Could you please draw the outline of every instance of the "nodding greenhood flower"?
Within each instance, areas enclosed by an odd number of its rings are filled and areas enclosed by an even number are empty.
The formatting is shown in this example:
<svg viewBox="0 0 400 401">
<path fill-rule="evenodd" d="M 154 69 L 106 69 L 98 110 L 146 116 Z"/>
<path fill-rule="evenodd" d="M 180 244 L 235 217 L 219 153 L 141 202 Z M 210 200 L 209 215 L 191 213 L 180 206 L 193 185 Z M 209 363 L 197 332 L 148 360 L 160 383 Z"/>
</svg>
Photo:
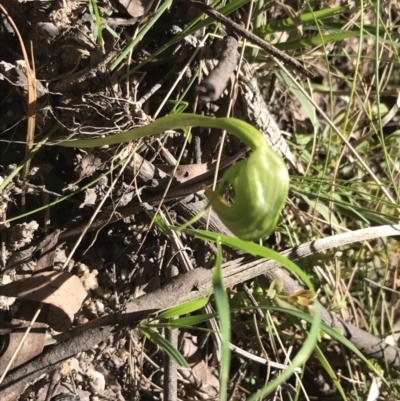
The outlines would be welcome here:
<svg viewBox="0 0 400 401">
<path fill-rule="evenodd" d="M 226 226 L 239 238 L 247 240 L 255 240 L 269 236 L 275 228 L 281 211 L 288 195 L 289 179 L 287 168 L 281 159 L 275 154 L 271 157 L 272 150 L 267 145 L 254 150 L 248 159 L 242 161 L 231 167 L 225 174 L 215 193 L 211 189 L 207 189 L 206 193 L 214 210 Z M 232 205 L 219 194 L 230 185 L 234 190 L 234 199 Z"/>
<path fill-rule="evenodd" d="M 183 113 L 165 116 L 145 126 L 107 137 L 94 139 L 76 140 L 69 140 L 59 143 L 60 146 L 73 147 L 92 147 L 115 144 L 129 141 L 160 133 L 167 130 L 197 126 L 209 128 L 216 128 L 230 132 L 252 149 L 252 153 L 248 159 L 241 161 L 227 170 L 215 193 L 210 189 L 205 190 L 211 205 L 224 224 L 239 238 L 247 240 L 256 240 L 269 236 L 276 226 L 281 211 L 287 198 L 289 186 L 289 176 L 284 161 L 269 146 L 259 131 L 246 122 L 233 118 L 217 118 Z M 234 198 L 231 204 L 221 196 L 224 190 L 230 186 L 234 189 Z"/>
</svg>

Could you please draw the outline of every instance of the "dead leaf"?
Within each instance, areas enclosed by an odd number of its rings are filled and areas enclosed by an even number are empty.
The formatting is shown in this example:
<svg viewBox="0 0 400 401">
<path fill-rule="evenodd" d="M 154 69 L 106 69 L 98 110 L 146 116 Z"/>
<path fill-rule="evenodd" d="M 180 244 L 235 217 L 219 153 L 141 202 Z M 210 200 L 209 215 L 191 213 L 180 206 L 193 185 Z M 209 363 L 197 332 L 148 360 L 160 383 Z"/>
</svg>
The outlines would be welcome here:
<svg viewBox="0 0 400 401">
<path fill-rule="evenodd" d="M 137 18 L 142 17 L 152 0 L 119 0 L 119 2 L 126 10 L 132 17 Z"/>
<path fill-rule="evenodd" d="M 181 350 L 182 355 L 186 358 L 189 358 L 193 356 L 199 350 L 198 347 L 197 343 L 198 341 L 197 336 L 191 336 L 187 334 L 189 333 L 184 333 L 184 337 L 182 341 Z"/>
<path fill-rule="evenodd" d="M 35 323 L 32 328 L 29 334 L 25 340 L 17 356 L 11 365 L 10 370 L 15 368 L 32 359 L 43 352 L 46 327 L 46 325 L 41 323 Z M 23 337 L 26 330 L 30 323 L 28 322 L 22 322 L 17 319 L 12 319 L 12 325 L 18 325 L 18 329 L 14 329 L 12 333 L 6 336 L 7 348 L 0 358 L 0 372 L 4 372 L 5 369 L 13 356 Z"/>
<path fill-rule="evenodd" d="M 178 182 L 182 183 L 200 175 L 204 173 L 208 172 L 209 168 L 207 163 L 200 164 L 194 164 L 182 165 L 178 166 L 174 176 Z M 176 166 L 160 165 L 154 165 L 158 168 L 168 174 L 172 174 Z"/>
<path fill-rule="evenodd" d="M 48 316 L 44 317 L 45 313 L 40 314 L 37 321 L 49 324 L 56 331 L 64 331 L 68 330 L 73 320 L 75 313 L 80 309 L 81 305 L 87 294 L 83 287 L 79 278 L 68 273 L 52 271 L 53 272 L 41 272 L 27 279 L 11 283 L 0 287 L 0 294 L 7 296 L 16 297 L 30 301 L 24 307 L 19 309 L 18 316 L 26 320 L 30 321 L 41 302 L 48 305 Z"/>
<path fill-rule="evenodd" d="M 219 386 L 219 381 L 217 377 L 213 374 L 211 368 L 207 365 L 203 359 L 201 352 L 199 350 L 187 359 L 192 369 L 179 369 L 181 375 L 191 383 L 193 384 L 196 390 L 196 393 L 207 394 L 207 398 L 212 398 L 218 396 Z"/>
<path fill-rule="evenodd" d="M 193 372 L 198 379 L 202 381 L 202 386 L 210 386 L 214 388 L 215 389 L 219 389 L 219 381 L 217 377 L 213 374 L 211 368 L 206 364 L 204 360 L 200 359 L 192 368 Z"/>
<path fill-rule="evenodd" d="M 15 316 L 9 324 L 2 322 L 2 326 L 9 326 L 9 331 L 6 341 L 7 345 L 1 357 L 0 364 L 0 372 L 4 372 L 16 352 L 17 354 L 10 368 L 13 369 L 29 361 L 38 355 L 42 353 L 44 347 L 45 335 L 47 325 L 38 322 L 34 323 L 31 329 L 18 352 L 17 351 L 20 343 L 25 334 L 26 329 L 30 324 L 31 317 L 36 313 L 40 303 L 23 300 L 19 306 Z M 57 243 L 60 231 L 56 230 L 55 232 L 48 236 L 37 247 L 31 247 L 30 256 L 39 249 L 39 259 L 35 267 L 36 274 L 41 271 L 53 266 Z M 41 315 L 43 317 L 42 322 L 48 322 L 48 304 L 42 308 Z M 23 317 L 24 313 L 27 314 L 29 321 L 21 321 L 19 317 Z M 10 284 L 14 284 L 17 282 L 5 283 L 3 279 L 3 288 Z"/>
</svg>

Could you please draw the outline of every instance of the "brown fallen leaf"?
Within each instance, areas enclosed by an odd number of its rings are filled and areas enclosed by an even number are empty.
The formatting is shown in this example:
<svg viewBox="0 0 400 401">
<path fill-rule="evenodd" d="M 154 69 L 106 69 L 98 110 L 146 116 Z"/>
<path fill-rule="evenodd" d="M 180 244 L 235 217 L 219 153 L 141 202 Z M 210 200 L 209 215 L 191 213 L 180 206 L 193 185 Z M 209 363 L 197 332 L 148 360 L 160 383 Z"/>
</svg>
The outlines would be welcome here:
<svg viewBox="0 0 400 401">
<path fill-rule="evenodd" d="M 201 164 L 192 164 L 182 165 L 178 166 L 175 172 L 174 176 L 177 181 L 178 182 L 182 183 L 198 176 L 205 173 L 209 171 L 209 166 L 206 162 Z M 158 168 L 166 173 L 171 175 L 175 168 L 175 166 L 161 165 L 154 165 Z"/>
<path fill-rule="evenodd" d="M 79 278 L 68 273 L 52 271 L 50 272 L 41 272 L 27 279 L 11 283 L 0 287 L 0 295 L 15 297 L 30 301 L 25 303 L 24 308 L 19 308 L 18 313 L 18 318 L 30 321 L 41 302 L 48 305 L 47 316 L 42 312 L 37 319 L 38 322 L 46 323 L 55 330 L 60 332 L 68 330 L 72 323 L 75 313 L 80 309 L 81 305 L 87 294 L 83 287 Z"/>
<path fill-rule="evenodd" d="M 153 0 L 119 0 L 119 2 L 127 11 L 132 17 L 137 18 L 142 17 L 144 14 L 147 8 L 152 1 Z"/>
<path fill-rule="evenodd" d="M 44 342 L 46 327 L 46 325 L 41 323 L 35 323 L 13 362 L 9 370 L 13 369 L 32 359 L 36 356 L 42 353 L 44 346 Z M 30 323 L 18 321 L 17 319 L 13 319 L 13 325 L 17 326 L 11 334 L 7 335 L 7 347 L 0 359 L 0 373 L 4 372 L 7 366 L 17 349 L 25 333 L 26 329 Z"/>
<path fill-rule="evenodd" d="M 24 340 L 26 330 L 30 325 L 30 321 L 21 321 L 17 317 L 24 315 L 21 311 L 31 310 L 34 306 L 34 310 L 29 314 L 29 320 L 35 315 L 40 303 L 23 300 L 19 306 L 14 317 L 10 323 L 0 322 L 3 329 L 8 326 L 5 339 L 6 347 L 3 351 L 0 360 L 0 371 L 3 375 L 9 369 L 14 369 L 32 359 L 42 353 L 44 347 L 45 335 L 47 324 L 35 322 Z M 34 270 L 36 274 L 43 270 L 47 270 L 54 265 L 54 258 L 59 234 L 58 230 L 44 239 L 38 247 L 40 255 Z M 42 321 L 48 321 L 48 304 L 41 308 Z M 35 247 L 30 247 L 30 255 L 37 250 Z"/>
</svg>

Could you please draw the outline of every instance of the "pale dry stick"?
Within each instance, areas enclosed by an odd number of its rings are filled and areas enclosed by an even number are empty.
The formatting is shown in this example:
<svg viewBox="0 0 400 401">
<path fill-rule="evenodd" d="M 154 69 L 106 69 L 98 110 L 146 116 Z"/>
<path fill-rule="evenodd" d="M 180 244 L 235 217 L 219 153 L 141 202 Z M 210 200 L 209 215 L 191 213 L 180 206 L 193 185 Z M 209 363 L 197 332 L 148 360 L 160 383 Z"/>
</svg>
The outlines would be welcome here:
<svg viewBox="0 0 400 401">
<path fill-rule="evenodd" d="M 126 167 L 130 161 L 134 154 L 135 150 L 133 150 L 124 163 L 121 167 L 118 173 L 111 184 L 109 188 L 105 193 L 92 215 L 88 222 L 82 231 L 80 235 L 76 241 L 71 251 L 65 261 L 62 267 L 62 270 L 66 269 L 71 259 L 82 240 L 88 231 L 91 225 L 101 210 L 101 209 L 117 182 L 119 178 L 123 173 Z"/>
<path fill-rule="evenodd" d="M 341 286 L 341 270 L 338 265 L 338 258 L 334 258 L 332 261 L 334 273 L 329 269 L 327 270 L 326 279 L 327 284 L 331 288 L 332 292 L 332 302 L 337 305 L 340 304 L 340 300 L 342 299 L 342 294 L 343 292 Z M 340 308 L 341 317 L 345 320 L 348 319 L 347 312 L 344 308 Z"/>
<path fill-rule="evenodd" d="M 398 296 L 400 295 L 400 291 L 394 290 L 394 289 L 380 284 L 368 278 L 365 278 L 363 279 L 372 285 L 381 289 L 383 289 L 387 291 L 391 292 L 397 295 Z"/>
<path fill-rule="evenodd" d="M 235 345 L 231 343 L 230 342 L 229 346 L 232 351 L 233 352 L 244 357 L 245 358 L 263 365 L 269 365 L 270 368 L 273 368 L 281 370 L 286 370 L 288 367 L 288 365 L 279 363 L 272 361 L 266 359 L 253 354 L 240 348 Z M 301 373 L 301 368 L 297 367 L 295 370 L 296 373 Z"/>
<path fill-rule="evenodd" d="M 169 262 L 165 262 L 167 247 L 168 243 L 166 240 L 162 245 L 161 244 L 157 253 L 156 260 L 158 260 L 158 271 L 162 271 L 162 266 L 165 265 L 167 269 L 169 265 Z"/>
<path fill-rule="evenodd" d="M 226 130 L 223 130 L 220 143 L 217 157 L 215 170 L 212 188 L 213 192 L 216 188 L 218 179 L 219 168 L 222 157 L 222 153 L 226 136 Z M 210 222 L 211 214 L 211 207 L 207 212 L 207 217 L 206 222 L 205 229 L 208 230 Z M 233 103 L 232 99 L 231 98 L 228 107 L 227 116 L 229 116 Z"/>
<path fill-rule="evenodd" d="M 360 380 L 353 379 L 344 375 L 341 372 L 340 377 L 341 380 L 342 378 L 348 382 L 355 385 L 365 386 L 365 380 L 362 380 L 360 377 Z"/>
<path fill-rule="evenodd" d="M 116 266 L 115 262 L 113 262 L 112 265 L 112 281 L 113 289 L 115 300 L 116 307 L 118 310 L 120 306 L 118 292 L 116 285 L 117 281 Z"/>
<path fill-rule="evenodd" d="M 161 393 L 163 392 L 163 388 L 159 386 L 153 382 L 152 383 L 151 379 L 147 378 L 146 376 L 142 375 L 142 377 L 146 382 L 152 386 Z M 146 389 L 149 393 L 150 393 L 150 390 Z M 177 399 L 180 401 L 182 401 L 179 398 Z"/>
<path fill-rule="evenodd" d="M 284 66 L 277 58 L 276 62 L 283 70 L 288 76 L 297 88 L 307 99 L 311 103 L 324 119 L 332 129 L 341 139 L 360 163 L 365 170 L 373 179 L 380 188 L 390 202 L 396 205 L 396 202 L 384 185 L 368 166 L 359 154 L 325 113 L 315 102 L 307 92 L 302 87 L 288 70 Z M 400 213 L 400 207 L 395 209 Z"/>
<path fill-rule="evenodd" d="M 391 322 L 395 322 L 395 315 L 397 307 L 396 308 L 396 303 L 398 299 L 398 298 L 393 292 L 389 295 L 391 295 L 390 299 L 391 303 L 390 320 Z M 398 270 L 395 266 L 393 275 L 392 284 L 393 290 L 397 287 L 398 279 Z M 382 318 L 382 324 L 384 320 Z"/>
<path fill-rule="evenodd" d="M 36 320 L 40 313 L 41 313 L 43 304 L 41 304 L 38 308 L 29 325 L 26 329 L 26 330 L 17 347 L 12 357 L 6 367 L 1 377 L 0 378 L 0 384 L 2 383 L 8 372 L 14 361 L 18 355 L 22 347 Z"/>
<path fill-rule="evenodd" d="M 237 395 L 239 390 L 239 386 L 243 379 L 246 373 L 246 368 L 244 368 L 244 364 L 241 364 L 240 368 L 239 369 L 234 375 L 231 380 L 230 393 L 230 395 L 227 401 L 233 401 L 237 399 L 236 395 Z"/>
<path fill-rule="evenodd" d="M 167 266 L 171 264 L 172 259 L 176 256 L 178 256 L 179 261 L 185 272 L 187 272 L 194 269 L 192 265 L 189 257 L 186 251 L 188 248 L 184 246 L 177 233 L 173 229 L 171 232 L 170 241 L 172 244 L 172 248 L 174 253 L 169 261 L 168 260 Z M 163 204 L 162 208 L 165 210 L 159 212 L 159 214 L 163 220 L 170 225 L 174 225 L 166 207 Z"/>
<path fill-rule="evenodd" d="M 267 366 L 268 371 L 272 368 L 283 370 L 287 370 L 288 366 L 287 364 L 282 364 L 257 356 L 238 347 L 232 343 L 229 343 L 229 347 L 231 351 L 248 359 Z M 294 372 L 297 374 L 297 373 L 301 373 L 301 368 L 300 367 L 296 368 Z M 284 349 L 284 347 L 280 340 L 279 339 L 282 349 Z M 273 325 L 273 321 L 271 316 L 269 316 L 271 320 L 271 321 Z"/>
<path fill-rule="evenodd" d="M 338 279 L 339 275 L 337 274 L 333 275 L 329 268 L 326 272 L 322 267 L 318 266 L 314 266 L 317 276 L 321 276 L 332 291 L 332 301 L 335 303 L 339 304 L 341 302 L 339 302 L 342 297 L 340 291 L 340 279 Z M 334 263 L 335 267 L 335 273 L 337 270 L 337 258 L 334 258 L 332 262 Z M 346 319 L 345 318 L 342 313 L 342 318 Z"/>
<path fill-rule="evenodd" d="M 354 302 L 353 297 L 350 296 L 350 289 L 356 275 L 359 269 L 359 265 L 357 261 L 356 264 L 348 280 L 347 286 L 344 282 L 345 289 L 345 293 L 343 295 L 343 299 L 347 298 L 351 306 L 352 312 L 357 326 L 359 326 L 359 316 L 357 312 L 356 314 L 356 307 Z M 359 253 L 360 254 L 361 253 L 361 249 Z"/>
<path fill-rule="evenodd" d="M 267 310 L 267 315 L 271 325 L 275 336 L 285 356 L 284 365 L 288 367 L 289 365 L 290 367 L 290 360 L 291 348 L 288 349 L 290 350 L 286 350 L 279 333 L 277 329 L 274 321 L 269 310 Z M 296 371 L 295 370 L 296 378 L 298 372 Z"/>
</svg>

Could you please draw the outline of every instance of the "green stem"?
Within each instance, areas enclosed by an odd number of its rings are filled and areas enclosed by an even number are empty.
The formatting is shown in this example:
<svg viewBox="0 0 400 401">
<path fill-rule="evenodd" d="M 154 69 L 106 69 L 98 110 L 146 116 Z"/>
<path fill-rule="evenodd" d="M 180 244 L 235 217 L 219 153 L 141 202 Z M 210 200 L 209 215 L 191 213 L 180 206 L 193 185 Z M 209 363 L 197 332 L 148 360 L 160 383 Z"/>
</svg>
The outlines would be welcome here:
<svg viewBox="0 0 400 401">
<path fill-rule="evenodd" d="M 145 126 L 135 128 L 128 131 L 116 134 L 116 135 L 93 139 L 86 139 L 70 140 L 59 143 L 58 146 L 71 147 L 90 148 L 100 146 L 118 144 L 160 133 L 168 130 L 196 126 L 201 127 L 222 129 L 230 132 L 243 142 L 253 150 L 260 146 L 264 146 L 265 142 L 259 131 L 247 123 L 235 118 L 218 118 L 183 113 L 181 114 L 174 114 L 163 117 Z"/>
<path fill-rule="evenodd" d="M 277 223 L 281 211 L 288 195 L 289 181 L 288 171 L 283 161 L 268 145 L 260 132 L 246 122 L 233 118 L 217 118 L 184 113 L 165 116 L 147 125 L 114 135 L 102 138 L 70 140 L 59 142 L 58 146 L 88 148 L 107 145 L 118 144 L 138 139 L 173 129 L 197 126 L 225 130 L 234 135 L 254 151 L 249 158 L 238 163 L 227 170 L 215 194 L 209 188 L 206 193 L 210 200 L 211 205 L 225 225 L 238 237 L 248 240 L 256 240 L 270 235 Z M 233 188 L 235 196 L 234 203 L 230 203 L 220 196 L 229 185 Z"/>
</svg>

